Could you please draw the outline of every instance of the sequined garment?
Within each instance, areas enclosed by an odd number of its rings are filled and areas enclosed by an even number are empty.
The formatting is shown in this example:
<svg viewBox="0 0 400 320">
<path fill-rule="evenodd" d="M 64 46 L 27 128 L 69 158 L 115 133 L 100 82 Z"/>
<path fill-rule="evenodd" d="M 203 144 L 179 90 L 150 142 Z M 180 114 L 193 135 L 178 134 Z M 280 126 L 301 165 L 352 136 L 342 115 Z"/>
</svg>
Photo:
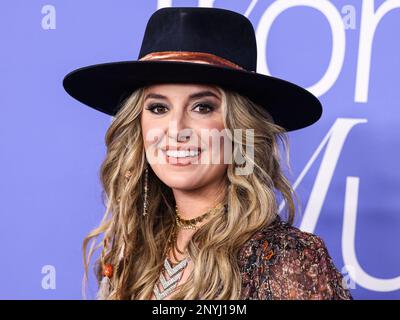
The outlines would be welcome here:
<svg viewBox="0 0 400 320">
<path fill-rule="evenodd" d="M 255 233 L 247 243 L 242 248 L 239 255 L 239 261 L 242 277 L 242 292 L 241 299 L 248 300 L 315 299 L 324 300 L 337 299 L 349 300 L 353 299 L 349 291 L 342 282 L 343 277 L 336 268 L 322 239 L 313 234 L 304 232 L 285 222 L 278 216 L 272 224 Z"/>
</svg>

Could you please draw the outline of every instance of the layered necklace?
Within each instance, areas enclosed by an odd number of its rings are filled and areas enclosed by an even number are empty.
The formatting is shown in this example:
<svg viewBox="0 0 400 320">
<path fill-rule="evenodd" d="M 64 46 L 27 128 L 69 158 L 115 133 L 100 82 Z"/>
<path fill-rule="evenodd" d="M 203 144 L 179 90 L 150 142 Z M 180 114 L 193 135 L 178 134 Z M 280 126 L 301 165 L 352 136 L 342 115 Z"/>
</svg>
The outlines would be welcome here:
<svg viewBox="0 0 400 320">
<path fill-rule="evenodd" d="M 169 295 L 176 289 L 177 285 L 181 279 L 184 271 L 191 258 L 177 247 L 177 232 L 178 228 L 198 230 L 199 226 L 198 225 L 205 219 L 215 214 L 224 205 L 221 203 L 200 216 L 192 219 L 183 219 L 180 215 L 177 206 L 175 207 L 176 217 L 175 222 L 172 228 L 164 254 L 165 257 L 163 266 L 159 278 L 154 287 L 153 291 L 157 300 L 162 300 Z M 178 263 L 172 264 L 168 256 L 171 248 L 173 256 Z M 175 256 L 175 250 L 179 253 L 186 256 L 180 260 Z"/>
</svg>

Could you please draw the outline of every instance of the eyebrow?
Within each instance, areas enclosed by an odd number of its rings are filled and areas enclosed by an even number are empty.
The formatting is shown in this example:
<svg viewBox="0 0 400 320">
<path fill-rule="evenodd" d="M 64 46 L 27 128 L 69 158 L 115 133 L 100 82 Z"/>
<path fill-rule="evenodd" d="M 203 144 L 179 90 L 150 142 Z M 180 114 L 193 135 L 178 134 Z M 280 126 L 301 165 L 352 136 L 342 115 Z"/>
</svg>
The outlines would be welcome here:
<svg viewBox="0 0 400 320">
<path fill-rule="evenodd" d="M 205 91 L 201 91 L 190 95 L 189 97 L 189 101 L 192 100 L 205 97 L 210 97 L 210 96 L 220 99 L 217 95 L 212 92 L 212 91 L 207 90 Z M 150 94 L 146 95 L 145 100 L 150 99 L 148 98 L 162 99 L 167 100 L 167 97 L 160 94 L 152 93 L 148 93 Z"/>
</svg>

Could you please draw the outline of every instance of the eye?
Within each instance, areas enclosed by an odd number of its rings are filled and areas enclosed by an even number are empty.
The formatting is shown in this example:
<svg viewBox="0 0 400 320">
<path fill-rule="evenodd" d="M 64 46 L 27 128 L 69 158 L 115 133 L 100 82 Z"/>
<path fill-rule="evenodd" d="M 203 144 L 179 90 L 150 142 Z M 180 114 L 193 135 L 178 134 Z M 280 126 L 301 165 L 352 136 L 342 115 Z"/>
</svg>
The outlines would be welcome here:
<svg viewBox="0 0 400 320">
<path fill-rule="evenodd" d="M 209 113 L 213 111 L 215 109 L 214 106 L 211 105 L 207 103 L 200 103 L 196 105 L 192 110 L 198 109 L 198 111 L 194 111 L 203 114 Z"/>
<path fill-rule="evenodd" d="M 152 104 L 147 107 L 146 106 L 146 110 L 148 110 L 155 114 L 162 114 L 166 112 L 168 108 L 165 106 L 161 104 L 157 103 L 153 104 Z"/>
</svg>

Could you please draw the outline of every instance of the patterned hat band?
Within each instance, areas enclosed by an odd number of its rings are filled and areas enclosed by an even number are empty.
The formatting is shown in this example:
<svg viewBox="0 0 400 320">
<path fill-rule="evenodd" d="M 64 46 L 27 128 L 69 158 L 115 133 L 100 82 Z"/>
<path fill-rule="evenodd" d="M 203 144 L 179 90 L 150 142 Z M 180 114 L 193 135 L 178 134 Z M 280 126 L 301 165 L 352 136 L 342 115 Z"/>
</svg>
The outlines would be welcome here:
<svg viewBox="0 0 400 320">
<path fill-rule="evenodd" d="M 146 55 L 139 59 L 139 61 L 161 61 L 159 60 L 168 61 L 173 61 L 190 62 L 208 64 L 219 66 L 229 67 L 234 69 L 243 70 L 247 71 L 247 70 L 236 64 L 226 59 L 220 57 L 213 54 L 201 52 L 181 51 L 163 51 L 161 52 L 153 52 Z"/>
</svg>

